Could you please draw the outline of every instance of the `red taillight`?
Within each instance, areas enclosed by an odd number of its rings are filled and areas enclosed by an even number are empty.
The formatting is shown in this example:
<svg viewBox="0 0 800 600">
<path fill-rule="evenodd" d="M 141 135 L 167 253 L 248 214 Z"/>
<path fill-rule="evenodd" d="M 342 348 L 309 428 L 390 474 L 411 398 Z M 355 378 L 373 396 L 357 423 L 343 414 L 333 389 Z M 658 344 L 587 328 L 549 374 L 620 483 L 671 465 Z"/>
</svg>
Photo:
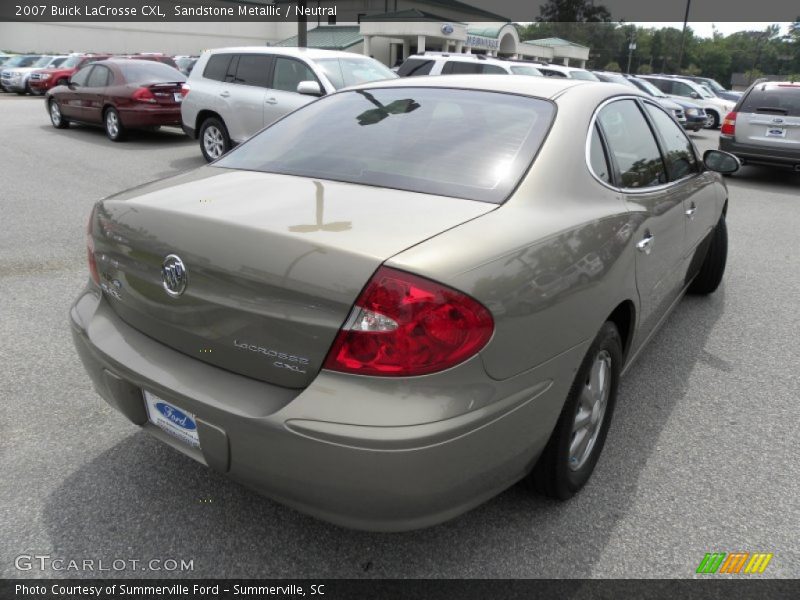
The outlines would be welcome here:
<svg viewBox="0 0 800 600">
<path fill-rule="evenodd" d="M 182 84 L 181 90 L 180 92 L 182 97 L 185 98 L 187 97 L 190 91 L 190 87 L 188 84 L 184 83 L 185 84 Z"/>
<path fill-rule="evenodd" d="M 94 252 L 95 250 L 93 234 L 93 229 L 95 210 L 93 209 L 90 214 L 87 224 L 86 233 L 87 257 L 88 264 L 91 277 L 95 284 L 100 285 L 100 279 Z"/>
<path fill-rule="evenodd" d="M 326 369 L 356 374 L 386 376 L 415 376 L 443 370 L 462 362 L 477 353 L 491 338 L 494 328 L 493 318 L 487 309 L 475 300 L 463 293 L 430 280 L 386 267 L 380 267 L 357 299 L 349 318 L 338 334 L 324 364 Z"/>
<path fill-rule="evenodd" d="M 737 113 L 735 112 L 731 112 L 723 119 L 722 126 L 720 132 L 723 135 L 728 135 L 733 136 L 735 133 L 735 124 Z"/>
<path fill-rule="evenodd" d="M 150 89 L 146 87 L 140 87 L 134 91 L 131 97 L 135 101 L 151 103 L 156 103 L 157 101 L 155 97 Z"/>
</svg>

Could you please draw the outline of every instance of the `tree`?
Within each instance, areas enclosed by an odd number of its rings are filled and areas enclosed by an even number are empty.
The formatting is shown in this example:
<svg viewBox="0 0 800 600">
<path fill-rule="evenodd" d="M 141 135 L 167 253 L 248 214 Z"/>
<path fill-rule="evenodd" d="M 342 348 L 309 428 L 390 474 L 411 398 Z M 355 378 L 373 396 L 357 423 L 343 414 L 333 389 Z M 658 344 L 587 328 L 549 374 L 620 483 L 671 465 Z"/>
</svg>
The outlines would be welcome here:
<svg viewBox="0 0 800 600">
<path fill-rule="evenodd" d="M 593 0 L 548 0 L 548 2 L 540 7 L 540 16 L 535 19 L 539 22 L 554 22 L 563 23 L 570 22 L 574 23 L 579 22 L 609 22 L 611 16 L 608 10 L 602 5 L 595 6 Z"/>
<path fill-rule="evenodd" d="M 604 70 L 607 71 L 619 73 L 621 72 L 621 68 L 619 64 L 615 61 L 611 61 L 605 65 Z"/>
<path fill-rule="evenodd" d="M 653 70 L 652 68 L 649 64 L 645 63 L 646 64 L 641 64 L 638 68 L 636 72 L 639 74 L 652 74 Z"/>
</svg>

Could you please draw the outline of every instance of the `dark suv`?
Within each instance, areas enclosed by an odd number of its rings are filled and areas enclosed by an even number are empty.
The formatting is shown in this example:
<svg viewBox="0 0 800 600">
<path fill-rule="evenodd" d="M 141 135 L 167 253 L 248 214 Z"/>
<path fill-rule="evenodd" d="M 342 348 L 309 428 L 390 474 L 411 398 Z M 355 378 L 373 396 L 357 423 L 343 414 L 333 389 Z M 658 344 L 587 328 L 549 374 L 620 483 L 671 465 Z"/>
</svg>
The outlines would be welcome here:
<svg viewBox="0 0 800 600">
<path fill-rule="evenodd" d="M 756 82 L 746 91 L 733 110 L 724 119 L 721 130 L 719 148 L 735 155 L 744 163 L 748 163 L 790 167 L 800 173 L 800 83 L 790 82 Z"/>
</svg>

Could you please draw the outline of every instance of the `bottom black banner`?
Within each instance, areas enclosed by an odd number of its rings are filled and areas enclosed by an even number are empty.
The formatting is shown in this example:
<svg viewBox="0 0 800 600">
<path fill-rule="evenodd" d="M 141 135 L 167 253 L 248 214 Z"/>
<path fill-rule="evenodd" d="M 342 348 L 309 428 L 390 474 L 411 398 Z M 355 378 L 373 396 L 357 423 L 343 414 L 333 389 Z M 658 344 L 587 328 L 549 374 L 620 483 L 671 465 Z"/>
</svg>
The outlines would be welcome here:
<svg viewBox="0 0 800 600">
<path fill-rule="evenodd" d="M 800 580 L 707 579 L 703 580 L 532 580 L 496 580 L 486 579 L 464 580 L 379 580 L 324 579 L 272 580 L 198 580 L 110 579 L 10 580 L 0 580 L 0 600 L 37 599 L 69 600 L 134 598 L 138 600 L 206 600 L 296 598 L 309 597 L 321 600 L 356 599 L 360 600 L 471 599 L 610 599 L 630 598 L 643 599 L 693 599 L 758 600 L 800 598 Z"/>
</svg>

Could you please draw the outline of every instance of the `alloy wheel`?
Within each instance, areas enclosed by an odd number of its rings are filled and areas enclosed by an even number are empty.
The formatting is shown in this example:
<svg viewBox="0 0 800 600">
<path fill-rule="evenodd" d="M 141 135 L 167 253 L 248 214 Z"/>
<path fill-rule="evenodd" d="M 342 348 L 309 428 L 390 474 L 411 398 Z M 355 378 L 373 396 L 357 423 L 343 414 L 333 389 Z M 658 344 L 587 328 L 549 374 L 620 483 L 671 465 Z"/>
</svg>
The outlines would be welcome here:
<svg viewBox="0 0 800 600">
<path fill-rule="evenodd" d="M 580 394 L 572 429 L 572 438 L 570 442 L 568 464 L 570 469 L 574 471 L 580 469 L 586 462 L 591 455 L 602 426 L 612 386 L 611 356 L 608 351 L 602 350 L 596 356 Z"/>
<path fill-rule="evenodd" d="M 205 130 L 203 134 L 203 142 L 207 155 L 213 159 L 219 158 L 224 152 L 224 140 L 223 135 L 219 128 L 213 125 L 209 125 Z"/>
<path fill-rule="evenodd" d="M 106 116 L 106 128 L 108 133 L 111 138 L 116 138 L 119 133 L 119 120 L 117 114 L 113 110 L 109 110 Z"/>
<path fill-rule="evenodd" d="M 51 120 L 54 126 L 58 127 L 61 123 L 62 117 L 58 103 L 55 101 L 51 101 L 50 106 L 50 114 Z"/>
</svg>

